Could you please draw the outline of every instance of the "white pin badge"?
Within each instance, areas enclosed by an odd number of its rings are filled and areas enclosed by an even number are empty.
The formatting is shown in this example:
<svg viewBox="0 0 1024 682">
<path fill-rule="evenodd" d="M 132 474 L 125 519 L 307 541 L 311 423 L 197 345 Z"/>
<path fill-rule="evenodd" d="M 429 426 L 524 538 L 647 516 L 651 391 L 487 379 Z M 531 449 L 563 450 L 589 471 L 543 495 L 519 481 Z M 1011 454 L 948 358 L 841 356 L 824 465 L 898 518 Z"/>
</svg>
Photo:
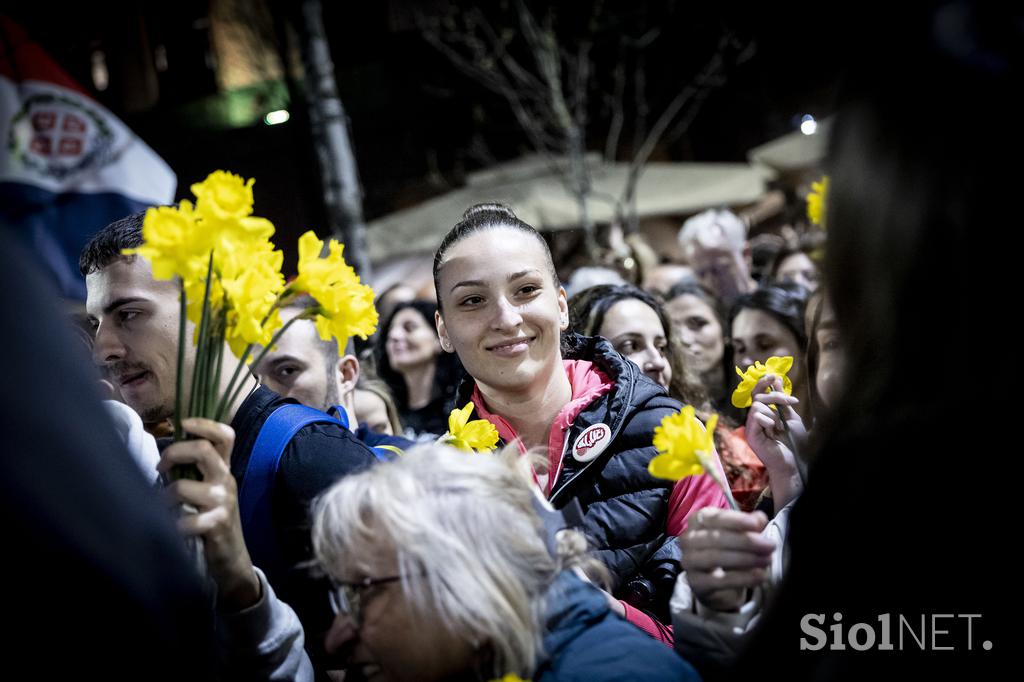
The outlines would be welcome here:
<svg viewBox="0 0 1024 682">
<path fill-rule="evenodd" d="M 598 457 L 607 447 L 611 439 L 611 430 L 606 424 L 600 423 L 591 426 L 584 430 L 576 440 L 573 446 L 572 453 L 573 458 L 579 462 L 589 462 Z"/>
</svg>

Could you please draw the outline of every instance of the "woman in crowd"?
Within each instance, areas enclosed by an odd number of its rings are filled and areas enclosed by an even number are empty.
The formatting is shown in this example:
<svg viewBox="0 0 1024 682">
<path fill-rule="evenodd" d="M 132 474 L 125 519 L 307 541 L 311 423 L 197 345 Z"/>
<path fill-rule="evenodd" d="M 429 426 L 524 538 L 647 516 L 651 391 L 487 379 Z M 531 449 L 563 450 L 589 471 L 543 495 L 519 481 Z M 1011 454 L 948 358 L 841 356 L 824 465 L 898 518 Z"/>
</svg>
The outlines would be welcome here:
<svg viewBox="0 0 1024 682">
<path fill-rule="evenodd" d="M 426 445 L 412 450 L 396 462 L 345 478 L 318 501 L 312 538 L 318 560 L 337 585 L 335 602 L 338 613 L 327 644 L 357 679 L 392 680 L 495 680 L 510 675 L 546 682 L 562 680 L 634 680 L 638 682 L 699 679 L 686 662 L 613 614 L 606 596 L 582 577 L 584 540 L 577 531 L 564 530 L 564 521 L 542 502 L 516 454 L 476 457 L 444 446 Z"/>
<path fill-rule="evenodd" d="M 394 400 L 386 384 L 378 379 L 370 379 L 361 374 L 357 386 L 355 396 L 356 412 L 358 416 L 361 429 L 364 425 L 368 430 L 378 433 L 389 435 L 395 435 L 404 433 L 404 429 Z"/>
<path fill-rule="evenodd" d="M 730 404 L 728 392 L 734 373 L 731 363 L 732 355 L 723 330 L 727 328 L 720 303 L 708 289 L 695 282 L 683 282 L 672 287 L 665 297 L 664 307 L 679 338 L 680 344 L 688 356 L 690 364 L 699 375 L 706 394 L 717 412 L 726 412 Z"/>
<path fill-rule="evenodd" d="M 569 300 L 569 317 L 571 329 L 585 336 L 602 336 L 611 342 L 616 352 L 635 363 L 643 373 L 667 390 L 671 396 L 685 404 L 691 404 L 699 409 L 703 408 L 706 399 L 699 383 L 690 373 L 680 347 L 672 332 L 671 323 L 662 305 L 650 294 L 632 285 L 599 285 L 583 290 Z"/>
<path fill-rule="evenodd" d="M 807 342 L 804 320 L 805 289 L 794 286 L 790 287 L 766 286 L 741 296 L 733 306 L 730 315 L 730 332 L 735 365 L 743 370 L 757 362 L 765 362 L 769 357 L 793 356 L 793 364 L 788 376 L 792 383 L 793 393 L 804 406 L 807 402 L 807 389 L 805 357 Z M 737 378 L 734 372 L 733 385 Z"/>
<path fill-rule="evenodd" d="M 444 350 L 458 355 L 470 378 L 460 389 L 457 404 L 473 401 L 477 415 L 493 422 L 505 443 L 517 442 L 523 452 L 535 447 L 545 454 L 546 470 L 536 472 L 543 491 L 557 509 L 575 500 L 583 507 L 583 528 L 593 541 L 597 555 L 610 569 L 612 595 L 623 601 L 615 604 L 629 619 L 661 639 L 670 640 L 661 619 L 668 620 L 667 603 L 678 567 L 678 549 L 673 538 L 685 528 L 689 515 L 704 506 L 727 506 L 722 492 L 708 475 L 687 478 L 674 485 L 651 477 L 646 467 L 656 453 L 652 443 L 653 431 L 662 419 L 682 407 L 601 338 L 562 333 L 569 328 L 568 306 L 543 238 L 503 205 L 488 204 L 471 207 L 440 244 L 433 264 L 439 304 L 437 327 Z"/>
<path fill-rule="evenodd" d="M 794 284 L 804 287 L 810 294 L 817 290 L 819 283 L 819 271 L 817 265 L 811 256 L 812 247 L 801 247 L 795 248 L 789 247 L 782 250 L 774 259 L 771 269 L 771 281 L 778 284 Z"/>
<path fill-rule="evenodd" d="M 398 407 L 400 419 L 407 429 L 403 435 L 411 439 L 436 437 L 446 432 L 449 403 L 459 377 L 457 358 L 447 354 L 442 354 L 434 324 L 435 304 L 428 301 L 405 301 L 397 304 L 378 333 L 376 352 L 377 375 L 389 388 Z"/>
<path fill-rule="evenodd" d="M 603 285 L 584 290 L 568 302 L 571 327 L 586 336 L 601 336 L 609 340 L 617 352 L 635 363 L 649 377 L 668 391 L 669 395 L 683 403 L 693 405 L 701 417 L 711 416 L 706 397 L 701 386 L 691 373 L 688 366 L 693 360 L 692 356 L 685 356 L 676 338 L 674 328 L 662 304 L 650 294 L 630 285 Z M 734 496 L 742 508 L 751 510 L 767 484 L 765 468 L 745 443 L 742 433 L 733 433 L 727 419 L 721 419 L 715 433 L 716 445 Z"/>
</svg>

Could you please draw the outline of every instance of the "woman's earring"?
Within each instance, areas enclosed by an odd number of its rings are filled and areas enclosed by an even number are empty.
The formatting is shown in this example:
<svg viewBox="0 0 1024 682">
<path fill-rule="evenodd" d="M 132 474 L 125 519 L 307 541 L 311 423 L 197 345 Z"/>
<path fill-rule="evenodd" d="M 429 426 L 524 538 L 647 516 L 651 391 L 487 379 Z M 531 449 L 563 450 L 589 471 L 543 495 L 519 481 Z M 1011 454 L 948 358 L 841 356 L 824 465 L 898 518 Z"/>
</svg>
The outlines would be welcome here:
<svg viewBox="0 0 1024 682">
<path fill-rule="evenodd" d="M 442 339 L 441 341 L 441 345 L 442 349 L 446 352 L 452 352 L 451 346 L 449 341 L 446 339 Z"/>
</svg>

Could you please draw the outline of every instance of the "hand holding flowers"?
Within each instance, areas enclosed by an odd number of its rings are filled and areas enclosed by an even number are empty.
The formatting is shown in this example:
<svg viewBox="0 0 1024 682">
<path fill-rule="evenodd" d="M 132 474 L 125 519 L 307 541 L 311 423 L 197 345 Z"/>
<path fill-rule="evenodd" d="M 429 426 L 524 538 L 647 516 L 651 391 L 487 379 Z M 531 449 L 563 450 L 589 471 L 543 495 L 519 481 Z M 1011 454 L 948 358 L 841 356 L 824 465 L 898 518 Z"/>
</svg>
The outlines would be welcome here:
<svg viewBox="0 0 1024 682">
<path fill-rule="evenodd" d="M 180 315 L 174 424 L 176 441 L 186 438 L 180 420 L 193 416 L 221 421 L 245 384 L 242 371 L 257 345 L 266 352 L 295 319 L 313 318 L 322 339 L 336 338 L 341 353 L 351 335 L 367 336 L 375 331 L 377 322 L 372 292 L 344 262 L 342 245 L 331 239 L 327 258 L 319 258 L 323 244 L 311 231 L 300 239 L 299 279 L 287 286 L 281 271 L 283 256 L 270 240 L 275 228 L 269 220 L 253 215 L 253 182 L 224 171 L 216 171 L 191 187 L 197 203 L 182 200 L 178 206 L 154 207 L 145 212 L 142 246 L 124 251 L 125 255 L 136 255 L 149 261 L 155 279 L 178 279 L 180 287 Z M 319 304 L 283 326 L 278 310 L 302 293 L 309 293 Z M 191 341 L 196 348 L 191 387 L 184 387 L 187 320 L 196 326 Z M 223 391 L 221 377 L 225 345 L 240 361 Z"/>
</svg>

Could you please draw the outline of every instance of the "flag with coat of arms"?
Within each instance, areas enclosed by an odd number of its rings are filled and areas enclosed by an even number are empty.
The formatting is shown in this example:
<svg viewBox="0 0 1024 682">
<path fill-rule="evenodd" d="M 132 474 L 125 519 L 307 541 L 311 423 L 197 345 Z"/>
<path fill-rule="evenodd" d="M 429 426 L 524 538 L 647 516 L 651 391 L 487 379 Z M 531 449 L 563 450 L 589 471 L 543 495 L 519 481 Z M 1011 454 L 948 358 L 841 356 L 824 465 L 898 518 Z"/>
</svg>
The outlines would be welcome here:
<svg viewBox="0 0 1024 682">
<path fill-rule="evenodd" d="M 85 300 L 85 288 L 77 266 L 79 253 L 90 236 L 109 223 L 154 205 L 170 203 L 174 198 L 177 178 L 167 164 L 107 109 L 88 95 L 18 24 L 0 14 L 0 158 L 0 223 L 25 241 L 57 283 L 64 297 Z"/>
</svg>

